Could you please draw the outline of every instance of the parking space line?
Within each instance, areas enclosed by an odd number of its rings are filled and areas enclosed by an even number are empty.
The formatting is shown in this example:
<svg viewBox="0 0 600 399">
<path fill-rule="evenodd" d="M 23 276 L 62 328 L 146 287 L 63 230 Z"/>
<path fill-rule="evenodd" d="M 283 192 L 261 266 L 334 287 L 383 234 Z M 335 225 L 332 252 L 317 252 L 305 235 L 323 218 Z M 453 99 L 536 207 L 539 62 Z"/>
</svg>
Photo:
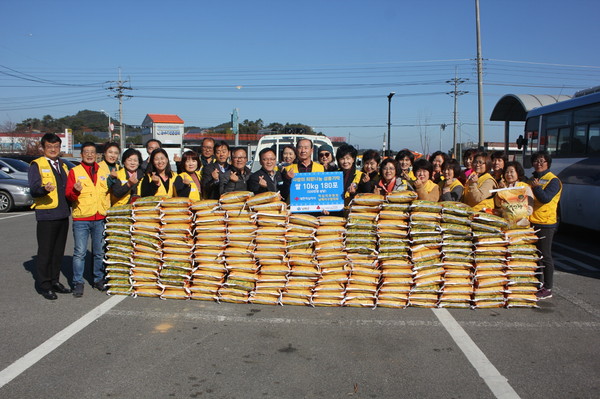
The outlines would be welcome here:
<svg viewBox="0 0 600 399">
<path fill-rule="evenodd" d="M 33 215 L 33 213 L 29 212 L 31 213 L 25 213 L 15 214 L 13 215 L 0 217 L 0 221 L 3 220 L 18 217 L 22 216 Z"/>
<path fill-rule="evenodd" d="M 578 269 L 569 265 L 568 265 L 555 257 L 554 256 L 554 261 L 555 265 L 559 266 L 561 270 L 564 270 L 569 272 L 573 272 L 578 271 Z"/>
<path fill-rule="evenodd" d="M 496 398 L 509 399 L 517 399 L 519 396 L 510 385 L 505 377 L 501 375 L 492 363 L 488 359 L 485 354 L 481 351 L 470 337 L 460 325 L 452 316 L 447 309 L 431 309 L 438 319 L 456 343 L 483 380 L 488 386 Z"/>
<path fill-rule="evenodd" d="M 0 389 L 11 381 L 61 345 L 84 328 L 107 312 L 123 300 L 126 296 L 113 296 L 108 299 L 77 320 L 19 359 L 17 360 L 0 372 Z"/>
<path fill-rule="evenodd" d="M 556 256 L 555 254 L 554 258 L 556 259 L 564 265 L 564 261 L 569 262 L 579 267 L 588 271 L 597 271 L 599 270 L 595 268 L 586 264 L 586 263 L 576 260 L 566 256 L 562 255 Z"/>
<path fill-rule="evenodd" d="M 600 256 L 595 255 L 585 251 L 563 244 L 559 242 L 554 241 L 553 244 L 557 246 L 568 250 L 594 259 L 600 261 Z"/>
</svg>

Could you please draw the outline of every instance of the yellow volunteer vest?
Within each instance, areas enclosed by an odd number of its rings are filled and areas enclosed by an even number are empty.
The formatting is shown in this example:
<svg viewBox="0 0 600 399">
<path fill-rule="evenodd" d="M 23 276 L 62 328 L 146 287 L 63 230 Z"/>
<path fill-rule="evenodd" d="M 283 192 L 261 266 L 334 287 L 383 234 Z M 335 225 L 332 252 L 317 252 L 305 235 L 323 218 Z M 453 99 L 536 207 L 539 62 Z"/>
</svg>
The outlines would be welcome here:
<svg viewBox="0 0 600 399">
<path fill-rule="evenodd" d="M 323 165 L 319 164 L 320 163 L 313 162 L 312 165 L 311 172 L 324 172 L 324 168 Z M 299 173 L 298 164 L 293 164 L 286 166 L 284 169 L 285 172 L 292 171 L 295 173 Z"/>
<path fill-rule="evenodd" d="M 198 201 L 201 199 L 200 193 L 196 184 L 192 183 L 190 186 L 190 192 L 189 197 L 191 200 Z M 187 179 L 192 180 L 190 174 L 186 172 L 183 172 L 178 175 L 184 180 Z M 198 171 L 193 172 L 195 173 L 199 181 L 201 181 L 201 173 Z"/>
<path fill-rule="evenodd" d="M 164 184 L 161 183 L 158 187 L 157 192 L 156 190 L 155 196 L 164 196 L 169 197 L 169 198 L 174 196 L 174 185 L 173 187 L 174 180 L 176 176 L 174 173 L 172 173 L 169 180 L 168 186 L 168 190 L 164 188 Z"/>
<path fill-rule="evenodd" d="M 128 204 L 131 196 L 130 194 L 126 194 L 126 195 L 120 198 L 115 197 L 111 192 L 110 198 L 111 200 L 111 205 L 114 206 L 124 205 Z M 128 174 L 126 168 L 120 168 L 117 173 L 117 178 L 121 183 L 122 185 L 126 185 L 128 180 Z M 136 191 L 136 195 L 140 195 L 140 184 L 138 184 Z"/>
<path fill-rule="evenodd" d="M 73 210 L 72 214 L 74 219 L 79 218 L 85 218 L 93 216 L 97 213 L 105 216 L 107 210 L 110 206 L 110 202 L 108 193 L 106 169 L 99 168 L 96 183 L 95 185 L 83 166 L 79 165 L 72 169 L 75 178 L 75 182 L 80 181 L 83 187 L 76 201 L 72 204 Z"/>
<path fill-rule="evenodd" d="M 534 197 L 533 213 L 530 217 L 530 222 L 536 224 L 549 225 L 558 223 L 557 214 L 557 209 L 562 191 L 562 184 L 559 179 L 560 188 L 557 194 L 553 197 L 551 201 L 545 204 L 540 202 Z M 552 179 L 558 177 L 551 172 L 548 172 L 539 179 L 543 189 L 545 189 Z"/>
<path fill-rule="evenodd" d="M 485 208 L 493 209 L 495 205 L 494 202 L 493 196 L 483 200 L 477 204 L 473 205 L 467 204 L 472 206 L 475 211 L 479 211 Z M 481 187 L 485 181 L 491 179 L 495 181 L 489 172 L 479 177 L 477 183 L 477 187 Z M 464 188 L 463 198 L 465 199 L 467 198 L 467 194 L 470 190 L 470 184 L 467 184 Z M 494 188 L 496 188 L 498 184 L 494 184 Z"/>
<path fill-rule="evenodd" d="M 363 174 L 363 172 L 357 170 L 352 181 L 352 184 L 356 184 L 357 185 L 359 184 Z M 346 191 L 345 194 L 345 198 L 349 198 L 350 197 L 350 193 Z"/>
<path fill-rule="evenodd" d="M 50 182 L 56 187 L 57 187 L 57 183 L 49 161 L 44 157 L 40 157 L 33 161 L 38 167 L 42 182 L 41 183 L 42 186 Z M 47 194 L 46 196 L 34 198 L 34 203 L 31 207 L 39 210 L 52 209 L 56 208 L 58 205 L 58 195 L 57 188 Z M 62 165 L 64 171 L 68 174 L 68 169 L 64 163 Z"/>
</svg>

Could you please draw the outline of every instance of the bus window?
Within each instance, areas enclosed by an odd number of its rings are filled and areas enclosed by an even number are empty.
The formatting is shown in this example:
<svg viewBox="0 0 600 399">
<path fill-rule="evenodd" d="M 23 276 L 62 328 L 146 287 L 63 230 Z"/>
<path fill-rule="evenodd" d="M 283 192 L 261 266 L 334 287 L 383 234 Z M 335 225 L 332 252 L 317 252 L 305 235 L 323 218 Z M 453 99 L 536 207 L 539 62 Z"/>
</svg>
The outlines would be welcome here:
<svg viewBox="0 0 600 399">
<path fill-rule="evenodd" d="M 587 153 L 590 155 L 600 155 L 600 124 L 596 124 L 594 125 L 590 125 L 589 130 L 589 134 L 588 149 Z"/>
<path fill-rule="evenodd" d="M 546 129 L 561 127 L 570 125 L 571 112 L 559 112 L 561 113 L 549 114 L 545 119 Z"/>
<path fill-rule="evenodd" d="M 589 106 L 581 109 L 576 110 L 574 113 L 574 123 L 577 124 L 585 124 L 583 123 L 589 124 L 594 122 L 598 122 L 600 118 L 600 105 L 593 106 Z"/>
<path fill-rule="evenodd" d="M 544 150 L 548 151 L 550 155 L 555 155 L 557 147 L 557 143 L 558 129 L 548 129 L 545 136 L 540 140 L 540 150 Z"/>
<path fill-rule="evenodd" d="M 563 156 L 570 155 L 571 151 L 571 145 L 570 128 L 562 128 L 558 130 L 557 146 L 557 150 L 555 154 Z"/>
<path fill-rule="evenodd" d="M 585 154 L 586 145 L 587 139 L 587 125 L 581 125 L 575 127 L 572 143 L 571 153 L 574 155 L 581 155 Z"/>
</svg>

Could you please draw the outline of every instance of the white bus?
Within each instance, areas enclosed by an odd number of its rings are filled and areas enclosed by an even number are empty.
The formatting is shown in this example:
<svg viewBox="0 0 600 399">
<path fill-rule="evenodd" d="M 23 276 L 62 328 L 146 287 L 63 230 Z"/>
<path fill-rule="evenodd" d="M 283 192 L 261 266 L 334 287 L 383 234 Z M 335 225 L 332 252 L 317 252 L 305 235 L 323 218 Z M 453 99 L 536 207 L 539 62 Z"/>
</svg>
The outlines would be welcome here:
<svg viewBox="0 0 600 399">
<path fill-rule="evenodd" d="M 597 206 L 600 199 L 600 86 L 576 93 L 572 99 L 533 109 L 527 115 L 525 126 L 526 145 L 523 154 L 524 168 L 531 168 L 530 157 L 533 152 L 544 150 L 549 152 L 552 157 L 551 171 L 559 177 L 563 185 L 559 209 L 561 222 L 600 231 L 600 212 Z"/>
</svg>

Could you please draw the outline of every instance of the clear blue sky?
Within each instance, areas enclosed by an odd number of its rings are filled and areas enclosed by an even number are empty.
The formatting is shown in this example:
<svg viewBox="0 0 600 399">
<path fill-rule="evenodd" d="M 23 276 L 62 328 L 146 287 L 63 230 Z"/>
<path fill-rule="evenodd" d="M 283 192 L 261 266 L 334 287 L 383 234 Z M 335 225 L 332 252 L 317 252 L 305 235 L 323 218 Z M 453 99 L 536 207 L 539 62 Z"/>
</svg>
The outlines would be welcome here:
<svg viewBox="0 0 600 399">
<path fill-rule="evenodd" d="M 84 109 L 105 110 L 116 117 L 119 102 L 109 97 L 106 82 L 117 80 L 119 67 L 132 89 L 132 98 L 124 103 L 124 122 L 139 125 L 147 113 L 176 113 L 189 125 L 209 127 L 229 120 L 233 108 L 239 108 L 240 119 L 305 123 L 330 136 L 350 136 L 350 142 L 362 148 L 381 148 L 387 121 L 387 93 L 397 92 L 392 101 L 392 150 L 408 147 L 423 152 L 422 137 L 428 136 L 430 152 L 439 149 L 440 124 L 452 124 L 453 105 L 448 80 L 457 75 L 468 81 L 459 88 L 470 92 L 459 98 L 459 117 L 463 141 L 477 140 L 477 95 L 475 19 L 475 0 L 432 1 L 372 0 L 236 1 L 33 1 L 2 1 L 0 33 L 0 122 L 16 122 L 49 114 L 58 119 Z M 503 123 L 488 121 L 493 107 L 507 93 L 568 94 L 600 83 L 599 27 L 600 3 L 592 0 L 481 0 L 482 53 L 485 60 L 484 88 L 485 102 L 485 141 L 502 141 Z M 452 142 L 452 126 L 444 131 L 442 149 L 449 150 Z M 520 124 L 511 129 L 511 141 L 520 133 Z"/>
</svg>

